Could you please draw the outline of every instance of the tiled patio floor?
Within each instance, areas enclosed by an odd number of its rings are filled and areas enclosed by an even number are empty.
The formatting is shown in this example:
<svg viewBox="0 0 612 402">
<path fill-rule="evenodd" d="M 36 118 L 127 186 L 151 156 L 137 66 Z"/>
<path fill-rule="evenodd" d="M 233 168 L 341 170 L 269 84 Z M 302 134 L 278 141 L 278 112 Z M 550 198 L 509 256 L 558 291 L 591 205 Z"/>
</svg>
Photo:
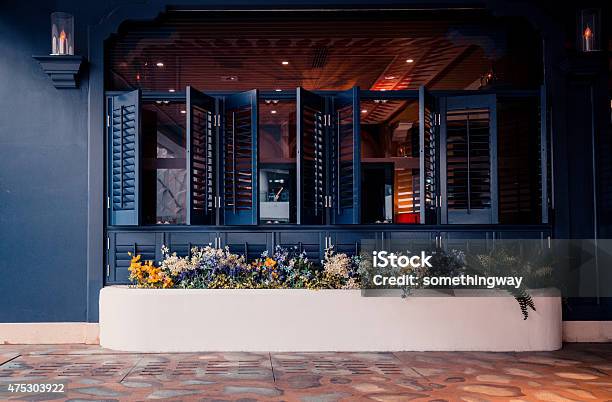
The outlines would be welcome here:
<svg viewBox="0 0 612 402">
<path fill-rule="evenodd" d="M 266 401 L 410 401 L 612 401 L 612 344 L 570 344 L 560 351 L 543 353 L 486 353 L 474 352 L 452 353 L 429 352 L 375 353 L 238 353 L 140 354 L 115 352 L 94 346 L 75 345 L 59 346 L 32 346 L 0 345 L 0 400 L 131 400 Z M 5 393 L 7 385 L 28 382 L 60 382 L 65 384 L 67 393 L 30 395 Z"/>
</svg>

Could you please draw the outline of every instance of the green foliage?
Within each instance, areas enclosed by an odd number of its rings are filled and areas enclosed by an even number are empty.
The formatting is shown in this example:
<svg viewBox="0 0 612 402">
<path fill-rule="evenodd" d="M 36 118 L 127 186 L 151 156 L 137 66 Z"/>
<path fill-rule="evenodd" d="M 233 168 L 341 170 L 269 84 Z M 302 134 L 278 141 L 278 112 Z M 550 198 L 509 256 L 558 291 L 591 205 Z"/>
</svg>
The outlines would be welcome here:
<svg viewBox="0 0 612 402">
<path fill-rule="evenodd" d="M 494 248 L 489 253 L 466 256 L 466 273 L 487 276 L 515 276 L 524 278 L 520 288 L 509 287 L 503 288 L 513 295 L 519 304 L 524 319 L 528 319 L 529 309 L 536 311 L 534 301 L 526 289 L 540 288 L 554 286 L 553 279 L 553 262 L 552 255 L 539 247 L 527 247 L 520 243 L 516 243 Z"/>
</svg>

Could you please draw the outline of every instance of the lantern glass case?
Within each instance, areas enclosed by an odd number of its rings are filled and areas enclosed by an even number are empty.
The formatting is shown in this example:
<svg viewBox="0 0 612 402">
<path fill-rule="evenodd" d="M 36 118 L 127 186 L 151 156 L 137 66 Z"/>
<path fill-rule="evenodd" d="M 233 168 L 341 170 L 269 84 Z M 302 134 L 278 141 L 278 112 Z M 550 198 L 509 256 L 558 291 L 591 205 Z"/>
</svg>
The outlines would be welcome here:
<svg viewBox="0 0 612 402">
<path fill-rule="evenodd" d="M 600 14 L 599 10 L 593 9 L 589 9 L 587 10 L 582 10 L 579 19 L 579 47 L 583 52 L 600 51 L 600 39 L 601 33 L 600 18 Z"/>
<path fill-rule="evenodd" d="M 51 55 L 74 55 L 74 17 L 70 14 L 62 12 L 54 12 L 51 15 L 52 44 L 51 49 Z"/>
</svg>

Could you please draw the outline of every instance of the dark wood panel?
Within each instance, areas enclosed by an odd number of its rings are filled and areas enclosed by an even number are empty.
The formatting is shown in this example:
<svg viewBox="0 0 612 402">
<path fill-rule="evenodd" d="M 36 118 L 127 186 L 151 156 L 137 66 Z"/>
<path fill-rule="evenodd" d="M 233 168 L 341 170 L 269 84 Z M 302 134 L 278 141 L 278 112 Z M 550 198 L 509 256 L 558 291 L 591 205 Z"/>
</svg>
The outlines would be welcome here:
<svg viewBox="0 0 612 402">
<path fill-rule="evenodd" d="M 172 251 L 182 256 L 187 254 L 190 246 L 205 246 L 210 243 L 214 246 L 216 237 L 220 238 L 222 247 L 227 246 L 234 253 L 246 254 L 249 260 L 257 259 L 265 249 L 272 252 L 276 245 L 287 247 L 301 247 L 312 261 L 318 261 L 323 258 L 327 237 L 332 243 L 336 251 L 352 255 L 359 251 L 374 247 L 378 249 L 418 251 L 432 248 L 438 244 L 448 250 L 456 249 L 477 252 L 485 252 L 505 240 L 532 239 L 539 241 L 542 246 L 546 246 L 550 229 L 544 226 L 504 228 L 492 225 L 487 228 L 457 228 L 448 226 L 400 228 L 396 225 L 392 227 L 384 225 L 361 225 L 357 226 L 347 226 L 311 228 L 296 226 L 279 230 L 262 227 L 240 230 L 221 226 L 204 228 L 165 228 L 145 227 L 134 230 L 112 229 L 108 234 L 109 241 L 108 260 L 110 274 L 106 280 L 106 284 L 117 284 L 128 283 L 129 252 L 142 255 L 142 260 L 161 260 L 160 247 L 164 244 L 168 245 Z"/>
</svg>

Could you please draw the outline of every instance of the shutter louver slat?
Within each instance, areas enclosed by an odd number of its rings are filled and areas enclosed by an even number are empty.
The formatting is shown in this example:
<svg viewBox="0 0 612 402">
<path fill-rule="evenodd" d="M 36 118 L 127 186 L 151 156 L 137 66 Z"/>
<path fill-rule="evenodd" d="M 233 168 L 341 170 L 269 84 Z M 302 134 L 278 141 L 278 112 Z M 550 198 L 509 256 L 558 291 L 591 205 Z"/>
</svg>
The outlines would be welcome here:
<svg viewBox="0 0 612 402">
<path fill-rule="evenodd" d="M 491 171 L 490 148 L 490 126 L 488 109 L 464 109 L 466 110 L 449 111 L 447 118 L 448 123 L 447 136 L 447 171 L 448 181 L 447 194 L 449 211 L 466 211 L 469 215 L 474 210 L 485 210 L 491 208 Z"/>
</svg>

